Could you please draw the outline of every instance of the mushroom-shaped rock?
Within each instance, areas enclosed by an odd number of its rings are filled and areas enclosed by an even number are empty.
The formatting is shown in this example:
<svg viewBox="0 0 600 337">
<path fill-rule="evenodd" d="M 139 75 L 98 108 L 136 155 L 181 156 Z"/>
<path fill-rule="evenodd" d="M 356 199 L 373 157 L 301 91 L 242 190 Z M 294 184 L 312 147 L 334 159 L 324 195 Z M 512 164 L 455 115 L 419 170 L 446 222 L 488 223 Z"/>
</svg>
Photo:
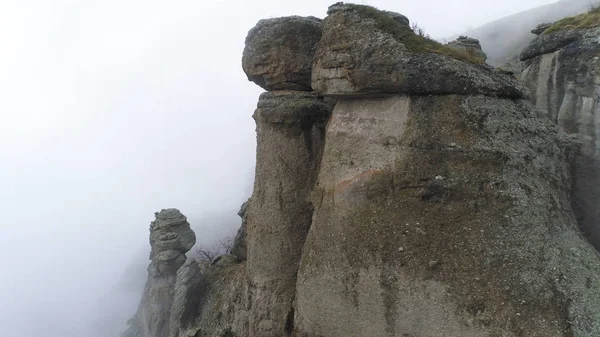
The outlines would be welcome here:
<svg viewBox="0 0 600 337">
<path fill-rule="evenodd" d="M 315 54 L 312 77 L 312 88 L 320 94 L 327 96 L 348 97 L 360 97 L 402 93 L 419 95 L 428 94 L 438 95 L 453 94 L 469 95 L 476 94 L 498 97 L 520 98 L 524 95 L 515 79 L 484 64 L 484 60 L 465 51 L 443 45 L 435 41 L 419 35 L 384 12 L 370 6 L 347 4 L 336 4 L 330 8 L 328 17 L 323 20 L 323 34 Z"/>
<path fill-rule="evenodd" d="M 321 37 L 321 20 L 314 17 L 291 16 L 278 18 L 260 20 L 255 27 L 250 30 L 246 39 L 242 62 L 243 69 L 249 79 L 266 90 L 290 90 L 311 91 L 311 73 L 315 46 Z"/>
<path fill-rule="evenodd" d="M 448 43 L 448 47 L 454 48 L 461 51 L 465 52 L 468 54 L 473 56 L 478 59 L 487 60 L 487 55 L 483 51 L 479 40 L 465 36 L 461 36 L 456 40 Z"/>
<path fill-rule="evenodd" d="M 151 259 L 161 252 L 169 250 L 174 250 L 184 254 L 188 252 L 194 245 L 196 241 L 195 233 L 191 229 L 186 217 L 178 209 L 164 209 L 159 212 L 155 213 L 156 220 L 151 223 L 150 228 Z"/>
</svg>

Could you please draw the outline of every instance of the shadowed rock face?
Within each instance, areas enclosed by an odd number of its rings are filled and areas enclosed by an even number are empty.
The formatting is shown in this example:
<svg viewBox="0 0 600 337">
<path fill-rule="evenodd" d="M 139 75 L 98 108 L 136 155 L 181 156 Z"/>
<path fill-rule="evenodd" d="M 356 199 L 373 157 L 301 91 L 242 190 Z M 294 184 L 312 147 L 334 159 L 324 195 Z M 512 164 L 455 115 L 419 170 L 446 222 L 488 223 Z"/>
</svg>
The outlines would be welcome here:
<svg viewBox="0 0 600 337">
<path fill-rule="evenodd" d="M 315 46 L 321 37 L 321 20 L 313 17 L 306 17 L 292 16 L 288 17 L 261 20 L 248 34 L 242 60 L 243 69 L 250 80 L 267 90 L 293 90 L 310 91 L 312 60 Z"/>
<path fill-rule="evenodd" d="M 292 301 L 294 297 L 296 274 L 302 248 L 311 223 L 312 209 L 309 197 L 317 173 L 323 146 L 325 124 L 332 108 L 314 93 L 286 91 L 265 93 L 261 95 L 254 117 L 257 125 L 257 161 L 254 191 L 247 210 L 247 249 L 248 259 L 246 265 L 252 297 L 252 306 L 249 319 L 250 329 L 250 336 L 282 336 L 290 332 L 286 324 L 293 316 Z"/>
<path fill-rule="evenodd" d="M 595 246 L 600 249 L 600 122 L 600 48 L 600 27 L 595 29 L 558 30 L 548 34 L 543 32 L 524 50 L 521 56 L 527 65 L 522 74 L 522 81 L 531 92 L 531 96 L 537 107 L 547 113 L 549 117 L 568 133 L 576 136 L 581 146 L 579 154 L 574 160 L 573 208 L 582 231 Z"/>
</svg>

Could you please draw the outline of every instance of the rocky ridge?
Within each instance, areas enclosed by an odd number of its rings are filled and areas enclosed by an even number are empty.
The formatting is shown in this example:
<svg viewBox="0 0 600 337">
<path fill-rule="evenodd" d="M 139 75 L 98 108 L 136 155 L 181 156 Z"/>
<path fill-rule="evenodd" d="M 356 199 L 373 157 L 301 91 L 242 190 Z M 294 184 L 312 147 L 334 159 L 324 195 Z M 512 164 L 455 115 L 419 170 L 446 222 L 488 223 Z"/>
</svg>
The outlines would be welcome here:
<svg viewBox="0 0 600 337">
<path fill-rule="evenodd" d="M 511 77 L 484 64 L 456 45 L 477 46 L 469 39 L 445 47 L 413 33 L 405 16 L 365 6 L 338 3 L 331 6 L 325 19 L 292 17 L 263 20 L 248 34 L 242 64 L 248 78 L 269 91 L 260 96 L 256 111 L 257 151 L 255 184 L 252 197 L 240 213 L 244 221 L 235 244 L 240 247 L 237 258 L 222 258 L 202 274 L 195 272 L 189 259 L 176 273 L 169 330 L 138 334 L 143 337 L 227 337 L 280 336 L 311 337 L 504 336 L 585 337 L 600 335 L 600 262 L 594 249 L 579 234 L 571 206 L 570 160 L 574 154 L 571 139 L 527 101 L 525 90 Z M 138 311 L 138 322 L 147 313 Z"/>
</svg>

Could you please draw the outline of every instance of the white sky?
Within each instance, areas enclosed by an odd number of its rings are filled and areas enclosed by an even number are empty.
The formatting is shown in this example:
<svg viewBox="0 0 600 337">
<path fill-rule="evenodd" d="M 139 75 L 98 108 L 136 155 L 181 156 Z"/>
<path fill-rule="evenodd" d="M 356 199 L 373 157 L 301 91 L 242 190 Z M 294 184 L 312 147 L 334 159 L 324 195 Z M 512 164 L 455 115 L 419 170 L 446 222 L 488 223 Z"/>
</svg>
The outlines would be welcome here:
<svg viewBox="0 0 600 337">
<path fill-rule="evenodd" d="M 207 1 L 134 1 L 0 0 L 0 215 L 0 263 L 3 272 L 0 281 L 0 334 L 5 337 L 66 337 L 77 336 L 100 337 L 89 326 L 90 311 L 98 297 L 119 281 L 128 265 L 147 249 L 148 225 L 159 208 L 176 207 L 187 215 L 202 242 L 233 232 L 239 223 L 234 213 L 251 192 L 255 151 L 254 123 L 251 116 L 261 89 L 248 82 L 240 67 L 245 34 L 259 19 L 287 15 L 314 15 L 322 18 L 332 1 L 303 0 Z M 408 1 L 375 0 L 357 2 L 403 13 L 436 38 L 454 35 L 492 20 L 553 1 L 549 0 L 461 1 L 436 0 Z M 120 306 L 127 315 L 134 314 L 136 296 Z M 143 272 L 147 262 L 144 255 L 135 267 Z"/>
</svg>

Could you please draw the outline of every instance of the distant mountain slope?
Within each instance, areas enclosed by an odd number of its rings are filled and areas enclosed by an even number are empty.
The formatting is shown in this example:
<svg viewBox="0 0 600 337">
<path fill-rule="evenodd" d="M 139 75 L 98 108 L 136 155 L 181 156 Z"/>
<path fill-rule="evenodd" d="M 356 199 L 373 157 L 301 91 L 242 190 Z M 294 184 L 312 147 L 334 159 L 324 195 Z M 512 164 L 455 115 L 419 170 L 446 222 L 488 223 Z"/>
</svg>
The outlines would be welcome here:
<svg viewBox="0 0 600 337">
<path fill-rule="evenodd" d="M 565 17 L 585 12 L 592 0 L 563 0 L 558 2 L 535 8 L 512 15 L 489 23 L 482 26 L 466 32 L 460 35 L 466 35 L 480 40 L 482 47 L 488 58 L 487 63 L 496 66 L 505 66 L 514 62 L 518 61 L 518 56 L 520 52 L 535 36 L 531 32 L 538 24 L 548 22 L 553 22 Z"/>
</svg>

